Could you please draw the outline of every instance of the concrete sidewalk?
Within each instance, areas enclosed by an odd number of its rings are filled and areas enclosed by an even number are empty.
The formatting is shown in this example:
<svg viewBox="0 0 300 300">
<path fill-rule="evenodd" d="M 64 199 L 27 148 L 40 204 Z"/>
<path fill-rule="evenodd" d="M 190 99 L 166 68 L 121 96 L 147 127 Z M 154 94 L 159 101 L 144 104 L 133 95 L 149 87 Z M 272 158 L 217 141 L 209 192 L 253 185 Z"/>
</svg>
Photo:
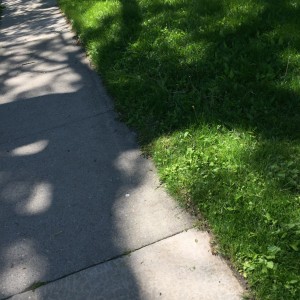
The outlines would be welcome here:
<svg viewBox="0 0 300 300">
<path fill-rule="evenodd" d="M 73 35 L 54 0 L 4 0 L 5 9 L 0 30 L 0 293 L 0 299 L 12 296 L 17 299 L 241 299 L 243 288 L 225 263 L 218 257 L 211 254 L 208 234 L 193 229 L 194 220 L 179 207 L 161 188 L 152 162 L 143 158 L 135 140 L 135 135 L 116 119 L 112 104 L 101 84 L 99 77 L 92 71 L 82 50 L 77 45 Z M 41 287 L 33 289 L 43 283 Z"/>
</svg>

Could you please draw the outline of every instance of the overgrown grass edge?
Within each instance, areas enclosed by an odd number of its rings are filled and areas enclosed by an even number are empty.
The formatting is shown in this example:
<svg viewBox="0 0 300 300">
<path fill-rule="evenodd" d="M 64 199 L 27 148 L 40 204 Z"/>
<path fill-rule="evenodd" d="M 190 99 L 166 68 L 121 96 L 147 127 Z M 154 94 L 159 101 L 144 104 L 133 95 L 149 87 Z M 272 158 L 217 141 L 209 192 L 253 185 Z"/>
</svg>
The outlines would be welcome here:
<svg viewBox="0 0 300 300">
<path fill-rule="evenodd" d="M 220 1 L 172 0 L 135 0 L 83 1 L 59 0 L 60 6 L 69 18 L 92 61 L 100 73 L 109 91 L 115 98 L 116 107 L 126 122 L 138 131 L 144 149 L 153 157 L 163 181 L 172 195 L 184 205 L 193 204 L 206 218 L 220 243 L 220 251 L 231 259 L 241 274 L 247 278 L 257 299 L 300 299 L 300 142 L 300 40 L 298 32 L 300 25 L 300 4 L 299 0 L 291 1 L 226 0 Z"/>
</svg>

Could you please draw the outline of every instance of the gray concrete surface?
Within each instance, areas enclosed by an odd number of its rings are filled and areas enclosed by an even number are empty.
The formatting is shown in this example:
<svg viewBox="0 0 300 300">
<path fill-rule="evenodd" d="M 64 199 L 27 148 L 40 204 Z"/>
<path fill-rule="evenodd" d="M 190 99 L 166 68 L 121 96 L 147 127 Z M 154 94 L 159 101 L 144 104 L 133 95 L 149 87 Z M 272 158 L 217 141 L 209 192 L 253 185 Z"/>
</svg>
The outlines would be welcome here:
<svg viewBox="0 0 300 300">
<path fill-rule="evenodd" d="M 209 245 L 209 235 L 192 229 L 143 248 L 123 257 L 104 263 L 100 266 L 93 267 L 60 280 L 46 285 L 36 290 L 18 295 L 11 299 L 16 300 L 34 299 L 35 300 L 46 299 L 132 299 L 167 299 L 174 300 L 189 299 L 234 300 L 240 299 L 238 291 L 242 292 L 238 283 L 233 284 L 228 267 L 220 258 L 212 256 Z M 134 277 L 126 276 L 129 268 Z M 134 288 L 137 283 L 140 289 Z"/>
<path fill-rule="evenodd" d="M 25 293 L 15 298 L 62 299 L 75 298 L 75 290 L 80 290 L 79 299 L 101 299 L 100 295 L 116 299 L 151 299 L 157 296 L 160 284 L 163 280 L 161 299 L 175 299 L 181 295 L 186 295 L 185 299 L 216 299 L 222 294 L 228 295 L 228 299 L 237 299 L 243 290 L 226 265 L 210 253 L 206 234 L 192 231 L 180 234 L 193 226 L 193 219 L 179 208 L 161 187 L 152 162 L 142 157 L 135 140 L 135 135 L 116 119 L 112 104 L 103 87 L 98 76 L 92 71 L 82 50 L 77 46 L 69 27 L 53 0 L 4 0 L 5 9 L 0 30 L 0 235 L 0 299 L 20 293 L 37 282 L 53 282 L 36 290 L 35 294 Z M 190 272 L 184 268 L 192 261 L 197 267 Z M 142 257 L 147 263 L 140 269 L 139 261 Z M 133 252 L 131 256 L 121 257 L 129 251 Z M 98 289 L 108 287 L 102 295 Z M 198 236 L 199 243 L 194 243 L 194 236 Z"/>
</svg>

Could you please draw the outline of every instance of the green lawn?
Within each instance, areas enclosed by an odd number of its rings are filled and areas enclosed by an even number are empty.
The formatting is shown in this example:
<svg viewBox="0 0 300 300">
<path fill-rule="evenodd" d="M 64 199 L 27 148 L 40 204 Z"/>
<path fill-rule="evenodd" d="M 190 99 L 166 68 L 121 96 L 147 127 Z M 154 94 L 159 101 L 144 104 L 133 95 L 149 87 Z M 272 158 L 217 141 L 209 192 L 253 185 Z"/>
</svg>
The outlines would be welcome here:
<svg viewBox="0 0 300 300">
<path fill-rule="evenodd" d="M 138 131 L 141 143 L 148 154 L 152 156 L 158 168 L 162 180 L 170 191 L 183 205 L 196 207 L 206 219 L 220 244 L 219 252 L 230 258 L 236 267 L 247 279 L 257 299 L 300 299 L 300 31 L 300 0 L 75 0 L 59 0 L 59 4 L 68 17 L 110 92 L 115 99 L 116 107 L 125 121 Z"/>
</svg>

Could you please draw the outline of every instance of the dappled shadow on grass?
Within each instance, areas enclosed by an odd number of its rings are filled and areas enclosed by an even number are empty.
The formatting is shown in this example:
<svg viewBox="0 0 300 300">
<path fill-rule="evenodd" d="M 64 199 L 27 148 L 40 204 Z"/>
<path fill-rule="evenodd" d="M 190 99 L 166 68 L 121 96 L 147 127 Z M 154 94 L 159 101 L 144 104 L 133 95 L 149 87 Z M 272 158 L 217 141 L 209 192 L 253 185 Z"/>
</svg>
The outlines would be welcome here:
<svg viewBox="0 0 300 300">
<path fill-rule="evenodd" d="M 227 251 L 243 254 L 258 251 L 267 252 L 267 247 L 277 242 L 281 245 L 279 236 L 265 236 L 279 229 L 268 219 L 269 215 L 284 227 L 289 220 L 299 218 L 299 173 L 300 103 L 299 68 L 300 38 L 298 32 L 300 25 L 300 1 L 249 1 L 133 1 L 107 1 L 119 5 L 117 11 L 109 12 L 85 35 L 84 20 L 74 13 L 69 16 L 75 20 L 74 25 L 79 31 L 90 54 L 115 100 L 117 108 L 124 120 L 139 131 L 141 142 L 145 145 L 165 142 L 163 136 L 170 136 L 174 143 L 170 146 L 156 146 L 150 150 L 162 171 L 163 178 L 177 197 L 191 197 L 210 220 L 216 230 L 228 238 L 222 242 L 229 245 Z M 294 261 L 298 258 L 297 252 L 282 246 L 281 258 L 277 262 L 286 272 L 282 272 L 281 291 L 293 294 L 293 288 L 284 287 L 285 276 L 290 280 L 299 275 L 294 269 Z M 180 146 L 181 137 L 177 136 L 180 131 L 191 140 Z M 267 272 L 265 278 L 271 286 L 277 279 Z M 201 135 L 205 136 L 214 149 L 210 151 Z M 69 14 L 68 0 L 61 0 L 62 5 Z M 243 231 L 245 238 L 240 240 L 237 236 Z M 228 141 L 228 153 L 222 148 Z M 238 159 L 230 156 L 235 150 Z M 237 145 L 229 142 L 237 139 Z M 236 169 L 231 170 L 233 164 L 237 164 Z M 105 1 L 95 1 L 104 5 Z M 287 245 L 292 240 L 284 240 Z M 220 127 L 221 132 L 214 136 Z M 283 258 L 285 251 L 288 260 Z"/>
<path fill-rule="evenodd" d="M 142 5 L 134 0 L 121 2 L 113 14 L 108 13 L 94 27 L 84 28 L 84 20 L 75 18 L 74 26 L 81 30 L 81 36 L 113 96 L 116 96 L 116 104 L 132 125 L 147 133 L 144 136 L 147 141 L 161 134 L 205 122 L 213 124 L 223 124 L 229 128 L 242 127 L 246 130 L 252 130 L 266 138 L 292 139 L 299 138 L 300 109 L 299 90 L 297 80 L 299 65 L 296 58 L 300 47 L 299 37 L 288 29 L 299 26 L 299 8 L 290 6 L 288 1 L 280 1 L 279 3 L 250 1 L 248 6 L 240 8 L 237 3 L 227 7 L 221 1 L 193 1 L 189 3 L 165 3 L 154 1 Z"/>
<path fill-rule="evenodd" d="M 276 4 L 268 3 L 254 14 L 240 19 L 235 15 L 225 24 L 221 20 L 229 14 L 224 7 L 212 7 L 213 14 L 208 11 L 201 12 L 201 8 L 197 5 L 198 11 L 193 9 L 193 5 L 180 6 L 171 13 L 168 7 L 164 10 L 160 4 L 161 12 L 153 17 L 153 22 L 143 28 L 141 35 L 136 43 L 126 44 L 108 44 L 103 57 L 99 57 L 99 67 L 104 74 L 110 78 L 117 75 L 112 84 L 108 83 L 112 91 L 117 97 L 117 103 L 129 117 L 134 125 L 144 128 L 144 122 L 148 122 L 153 130 L 154 138 L 157 133 L 172 131 L 205 121 L 214 124 L 224 124 L 229 128 L 242 127 L 246 130 L 250 129 L 267 138 L 274 136 L 281 139 L 293 139 L 299 137 L 300 112 L 299 107 L 299 89 L 290 87 L 296 79 L 298 63 L 282 57 L 285 50 L 299 51 L 299 38 L 294 35 L 291 39 L 278 32 L 281 27 L 298 26 L 299 9 L 280 6 L 280 15 Z M 182 7 L 184 12 L 180 22 L 176 21 Z M 283 16 L 288 16 L 289 25 L 282 23 Z M 139 99 L 134 99 L 130 90 L 134 90 Z M 149 9 L 156 10 L 154 3 Z M 194 21 L 193 28 L 188 24 Z M 119 40 L 123 39 L 122 30 Z M 146 16 L 153 14 L 144 12 Z M 122 26 L 126 26 L 125 21 Z"/>
</svg>

